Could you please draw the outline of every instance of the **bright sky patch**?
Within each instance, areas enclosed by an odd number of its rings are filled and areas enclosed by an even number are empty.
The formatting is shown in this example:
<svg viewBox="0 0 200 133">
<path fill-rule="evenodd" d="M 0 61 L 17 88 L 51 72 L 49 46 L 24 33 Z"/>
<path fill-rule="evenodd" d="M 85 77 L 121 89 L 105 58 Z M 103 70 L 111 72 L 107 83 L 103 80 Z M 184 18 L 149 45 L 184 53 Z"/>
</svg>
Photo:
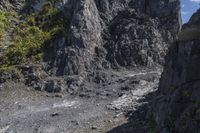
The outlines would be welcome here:
<svg viewBox="0 0 200 133">
<path fill-rule="evenodd" d="M 181 0 L 181 8 L 183 23 L 184 23 L 188 22 L 193 13 L 196 12 L 197 9 L 200 8 L 200 0 Z"/>
</svg>

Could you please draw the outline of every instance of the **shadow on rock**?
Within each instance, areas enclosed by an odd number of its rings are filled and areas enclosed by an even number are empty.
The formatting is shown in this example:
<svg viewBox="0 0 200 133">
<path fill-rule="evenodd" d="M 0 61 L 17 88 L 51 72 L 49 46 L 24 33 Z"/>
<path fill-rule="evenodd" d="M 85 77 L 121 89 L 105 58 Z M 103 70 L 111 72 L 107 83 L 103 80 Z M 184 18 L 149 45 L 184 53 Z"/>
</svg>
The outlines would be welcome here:
<svg viewBox="0 0 200 133">
<path fill-rule="evenodd" d="M 128 122 L 109 131 L 106 133 L 147 133 L 151 132 L 156 131 L 156 124 L 154 120 L 152 119 L 151 106 L 154 98 L 157 92 L 153 92 L 153 93 L 147 95 L 144 100 L 138 101 L 144 104 L 138 107 L 134 110 L 128 111 L 126 114 L 127 119 L 128 117 Z"/>
</svg>

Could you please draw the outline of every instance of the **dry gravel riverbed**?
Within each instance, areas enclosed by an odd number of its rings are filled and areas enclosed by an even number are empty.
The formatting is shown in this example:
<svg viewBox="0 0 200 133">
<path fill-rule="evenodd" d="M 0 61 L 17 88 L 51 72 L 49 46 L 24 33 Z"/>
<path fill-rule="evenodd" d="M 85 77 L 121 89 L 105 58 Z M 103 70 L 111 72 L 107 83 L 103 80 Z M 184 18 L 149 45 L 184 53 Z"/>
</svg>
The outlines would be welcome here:
<svg viewBox="0 0 200 133">
<path fill-rule="evenodd" d="M 102 133 L 127 132 L 124 130 L 112 130 L 115 128 L 125 124 L 129 121 L 126 113 L 132 110 L 134 111 L 138 109 L 142 105 L 146 104 L 145 96 L 157 90 L 158 80 L 160 73 L 155 71 L 150 72 L 138 73 L 129 73 L 129 72 L 121 74 L 122 76 L 118 77 L 113 84 L 104 87 L 105 92 L 109 92 L 110 88 L 115 89 L 112 93 L 116 93 L 120 92 L 119 96 L 112 95 L 100 96 L 83 97 L 60 94 L 48 94 L 43 92 L 39 92 L 27 89 L 26 86 L 19 83 L 7 83 L 1 86 L 0 97 L 0 133 Z M 123 88 L 121 84 L 124 86 L 129 86 L 128 90 Z M 122 83 L 119 83 L 119 78 Z"/>
</svg>

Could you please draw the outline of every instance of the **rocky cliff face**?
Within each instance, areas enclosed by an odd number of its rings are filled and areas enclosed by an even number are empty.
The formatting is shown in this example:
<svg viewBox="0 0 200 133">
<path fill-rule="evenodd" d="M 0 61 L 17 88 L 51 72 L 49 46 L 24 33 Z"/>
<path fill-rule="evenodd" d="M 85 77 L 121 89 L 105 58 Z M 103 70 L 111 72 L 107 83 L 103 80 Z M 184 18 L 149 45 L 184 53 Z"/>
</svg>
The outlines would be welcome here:
<svg viewBox="0 0 200 133">
<path fill-rule="evenodd" d="M 170 43 L 174 41 L 181 27 L 180 10 L 180 4 L 178 0 L 172 1 L 165 1 L 145 0 L 139 1 L 135 0 L 115 1 L 109 1 L 105 0 L 101 1 L 89 0 L 85 0 L 75 1 L 69 0 L 64 2 L 63 10 L 70 21 L 68 36 L 58 43 L 54 49 L 54 56 L 50 63 L 50 69 L 53 75 L 78 75 L 84 77 L 91 75 L 95 76 L 99 70 L 111 69 L 142 67 L 150 67 L 157 66 L 163 63 L 163 58 Z"/>
<path fill-rule="evenodd" d="M 81 74 L 92 69 L 107 68 L 113 68 L 133 66 L 152 66 L 162 63 L 167 47 L 176 37 L 176 35 L 180 29 L 181 21 L 180 23 L 179 1 L 162 1 L 158 2 L 153 0 L 149 1 L 142 0 L 142 1 L 129 0 L 123 1 L 97 1 L 91 0 L 71 1 L 65 1 L 64 10 L 67 14 L 70 12 L 69 16 L 70 24 L 69 36 L 65 40 L 60 48 L 58 48 L 55 60 L 53 62 L 54 74 L 63 75 Z"/>
<path fill-rule="evenodd" d="M 105 126 L 109 128 L 123 124 L 118 117 L 125 112 L 133 111 L 132 115 L 134 124 L 130 123 L 127 130 L 123 128 L 113 133 L 152 132 L 157 132 L 157 127 L 161 133 L 194 133 L 199 132 L 199 115 L 200 109 L 199 102 L 198 79 L 200 75 L 198 71 L 199 45 L 198 47 L 199 40 L 187 36 L 188 30 L 190 35 L 191 27 L 195 28 L 199 22 L 199 11 L 192 17 L 189 23 L 184 26 L 184 32 L 179 35 L 179 41 L 175 41 L 181 29 L 180 0 L 39 0 L 35 1 L 29 0 L 0 0 L 0 11 L 11 12 L 12 17 L 10 30 L 5 31 L 5 42 L 10 43 L 14 34 L 15 27 L 20 27 L 22 21 L 22 30 L 27 30 L 26 26 L 30 27 L 31 36 L 27 36 L 25 31 L 22 35 L 27 37 L 24 42 L 26 47 L 27 42 L 34 44 L 40 40 L 44 40 L 39 36 L 56 30 L 60 31 L 48 41 L 39 41 L 40 46 L 45 49 L 42 54 L 44 58 L 36 61 L 32 61 L 34 55 L 30 50 L 35 52 L 33 48 L 26 51 L 25 55 L 18 46 L 20 52 L 26 60 L 17 64 L 11 72 L 5 72 L 0 70 L 0 91 L 6 92 L 1 94 L 0 104 L 2 103 L 0 110 L 1 121 L 0 126 L 6 128 L 0 128 L 0 130 L 22 132 L 58 132 L 62 131 L 71 133 L 75 131 L 80 133 L 82 128 L 87 132 L 98 132 L 99 124 L 101 128 Z M 153 106 L 153 120 L 146 119 L 145 115 L 152 116 L 148 106 L 154 95 L 149 93 L 157 91 L 158 82 L 163 64 L 165 64 L 163 73 L 156 101 Z M 56 92 L 40 98 L 37 97 L 38 94 L 31 99 L 27 92 L 28 87 L 37 90 L 51 92 Z M 0 48 L 0 68 L 3 63 L 1 54 L 6 50 Z M 65 94 L 75 94 L 79 96 L 77 100 Z M 4 83 L 9 79 L 17 79 L 18 82 Z M 33 38 L 32 31 L 40 34 Z M 28 118 L 24 121 L 20 120 L 22 116 Z M 166 63 L 163 59 L 168 52 Z M 117 118 L 119 123 L 112 125 Z M 5 13 L 0 12 L 4 18 L 6 18 Z M 17 40 L 23 40 L 24 38 L 20 36 Z M 56 28 L 50 31 L 48 27 Z M 111 109 L 113 114 L 107 114 Z M 45 22 L 39 26 L 40 21 Z M 51 97 L 60 97 L 60 99 L 52 98 Z M 53 24 L 49 22 L 51 17 Z M 109 131 L 104 129 L 101 132 Z M 15 49 L 10 51 L 15 52 Z M 49 113 L 51 117 L 47 116 Z"/>
<path fill-rule="evenodd" d="M 41 69 L 45 71 L 43 77 L 54 76 L 72 76 L 81 79 L 80 84 L 85 79 L 96 78 L 100 70 L 104 70 L 125 68 L 131 69 L 141 67 L 155 68 L 153 67 L 163 65 L 163 59 L 170 44 L 172 42 L 176 39 L 181 27 L 180 6 L 179 0 L 122 0 L 116 1 L 100 0 L 63 0 L 56 2 L 58 9 L 63 12 L 68 22 L 69 29 L 66 29 L 67 35 L 65 36 L 59 36 L 52 42 L 48 44 L 46 49 L 48 50 L 47 57 L 43 62 Z M 17 1 L 10 1 L 9 7 L 11 7 L 24 13 L 33 12 L 37 12 L 48 0 L 41 0 L 34 2 L 22 0 L 18 2 L 18 6 L 13 6 Z M 32 69 L 27 71 L 33 71 L 32 79 L 37 79 L 37 83 L 42 78 L 37 76 Z M 4 5 L 9 2 L 1 0 L 1 5 Z M 0 7 L 5 9 L 5 6 Z"/>
<path fill-rule="evenodd" d="M 199 95 L 200 93 L 199 88 L 200 84 L 199 79 L 200 79 L 199 64 L 200 66 L 199 59 L 200 57 L 199 52 L 200 48 L 199 45 L 200 41 L 199 40 L 200 34 L 196 31 L 195 27 L 199 27 L 200 23 L 200 10 L 198 10 L 192 17 L 188 23 L 183 26 L 183 30 L 180 34 L 181 40 L 175 42 L 171 47 L 167 56 L 163 74 L 160 82 L 159 93 L 160 95 L 156 101 L 154 106 L 155 110 L 155 118 L 161 129 L 167 130 L 168 132 L 183 133 L 198 133 L 200 130 L 199 119 L 200 121 L 200 99 Z"/>
</svg>

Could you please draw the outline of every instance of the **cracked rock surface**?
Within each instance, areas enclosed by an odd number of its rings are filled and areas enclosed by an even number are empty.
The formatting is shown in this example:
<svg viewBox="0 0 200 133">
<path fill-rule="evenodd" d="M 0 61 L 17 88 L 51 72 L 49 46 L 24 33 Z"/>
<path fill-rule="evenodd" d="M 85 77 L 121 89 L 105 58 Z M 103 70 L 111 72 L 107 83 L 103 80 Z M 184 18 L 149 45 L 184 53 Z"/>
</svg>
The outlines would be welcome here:
<svg viewBox="0 0 200 133">
<path fill-rule="evenodd" d="M 134 133 L 153 133 L 158 126 L 165 133 L 165 129 L 166 123 L 170 120 L 162 115 L 169 116 L 168 108 L 177 104 L 166 104 L 162 106 L 158 103 L 154 103 L 156 97 L 162 95 L 170 95 L 172 98 L 176 93 L 168 93 L 167 88 L 172 85 L 184 82 L 187 78 L 192 79 L 193 75 L 198 74 L 197 68 L 198 64 L 195 59 L 198 58 L 198 41 L 186 42 L 176 42 L 184 45 L 176 45 L 168 55 L 169 59 L 167 59 L 165 63 L 164 58 L 172 44 L 176 40 L 181 29 L 180 0 L 70 0 L 61 0 L 56 4 L 56 8 L 63 13 L 68 21 L 68 28 L 65 36 L 56 36 L 55 40 L 48 43 L 46 48 L 48 52 L 45 59 L 32 64 L 25 63 L 15 66 L 21 72 L 18 76 L 14 72 L 8 73 L 0 72 L 0 133 Z M 0 10 L 7 11 L 14 11 L 20 14 L 25 15 L 31 12 L 38 12 L 41 8 L 48 0 L 39 0 L 35 1 L 23 0 L 0 0 Z M 158 93 L 157 91 L 163 64 L 168 64 L 165 66 Z M 185 48 L 189 48 L 192 51 L 180 51 Z M 170 53 L 177 58 L 171 60 Z M 187 69 L 188 67 L 195 70 L 191 72 Z M 183 61 L 186 65 L 181 65 L 179 61 Z M 156 107 L 156 110 L 151 109 L 152 105 Z M 179 122 L 178 124 L 174 125 L 179 130 Z M 182 78 L 186 73 L 190 76 Z M 187 91 L 182 94 L 188 96 Z M 192 61 L 191 65 L 186 64 L 190 61 Z M 197 22 L 195 18 L 190 20 L 193 21 Z M 20 22 L 14 22 L 15 26 Z M 187 121 L 186 125 L 187 125 L 192 121 Z M 193 132 L 189 130 L 183 130 L 187 131 Z"/>
</svg>

